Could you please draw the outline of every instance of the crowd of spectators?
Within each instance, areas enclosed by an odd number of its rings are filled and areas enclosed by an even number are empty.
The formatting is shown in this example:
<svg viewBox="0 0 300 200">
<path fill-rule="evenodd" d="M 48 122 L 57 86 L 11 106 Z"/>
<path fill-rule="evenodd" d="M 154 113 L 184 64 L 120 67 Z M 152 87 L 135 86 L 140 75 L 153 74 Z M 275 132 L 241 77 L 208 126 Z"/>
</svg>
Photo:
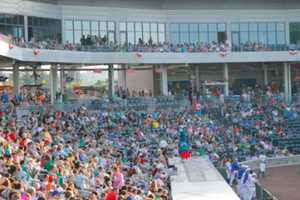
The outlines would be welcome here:
<svg viewBox="0 0 300 200">
<path fill-rule="evenodd" d="M 49 49 L 64 50 L 88 51 L 97 52 L 162 52 L 160 53 L 169 52 L 177 53 L 194 52 L 220 52 L 243 51 L 282 51 L 296 48 L 292 45 L 270 45 L 264 44 L 260 42 L 249 42 L 238 44 L 231 44 L 231 41 L 227 40 L 223 42 L 218 42 L 214 41 L 210 43 L 205 42 L 187 43 L 173 44 L 168 42 L 160 43 L 154 43 L 151 38 L 146 42 L 140 39 L 138 40 L 137 44 L 133 44 L 128 42 L 120 43 L 113 42 L 108 40 L 107 36 L 101 37 L 93 36 L 89 35 L 85 36 L 83 35 L 81 39 L 79 44 L 74 44 L 67 40 L 65 44 L 61 43 L 57 40 L 50 39 L 41 41 L 33 37 L 30 41 L 26 42 L 23 38 L 16 38 L 12 39 L 12 43 L 18 46 L 25 48 Z"/>
<path fill-rule="evenodd" d="M 171 192 L 169 186 L 169 179 L 171 174 L 176 172 L 176 168 L 172 164 L 172 158 L 179 156 L 178 150 L 179 132 L 185 132 L 193 156 L 201 156 L 206 154 L 217 166 L 224 166 L 230 160 L 240 161 L 255 159 L 262 155 L 269 157 L 288 155 L 289 151 L 273 146 L 272 137 L 287 137 L 285 126 L 285 120 L 299 117 L 300 107 L 296 105 L 287 105 L 275 99 L 271 95 L 269 100 L 254 102 L 237 102 L 220 104 L 217 108 L 211 100 L 200 101 L 192 100 L 192 107 L 171 109 L 159 109 L 151 111 L 117 110 L 112 112 L 105 110 L 91 112 L 84 107 L 76 108 L 73 112 L 59 111 L 55 112 L 47 111 L 32 112 L 24 116 L 17 116 L 13 108 L 0 111 L 0 141 L 1 145 L 0 158 L 0 196 L 4 199 L 18 199 L 37 200 L 48 199 L 131 200 L 169 200 Z M 9 100 L 3 93 L 1 100 Z"/>
<path fill-rule="evenodd" d="M 121 86 L 116 86 L 115 89 L 115 95 L 120 98 L 124 99 L 132 97 L 152 97 L 153 95 L 152 91 L 150 90 L 142 89 L 144 90 L 136 90 L 134 89 L 130 91 L 128 88 L 125 88 Z"/>
<path fill-rule="evenodd" d="M 12 104 L 10 105 L 14 107 L 22 105 L 28 106 L 31 105 L 36 105 L 49 104 L 50 102 L 50 94 L 48 90 L 40 88 L 22 88 L 18 95 L 12 95 L 7 91 L 6 90 L 2 91 L 0 95 L 0 99 L 2 104 L 7 105 Z"/>
</svg>

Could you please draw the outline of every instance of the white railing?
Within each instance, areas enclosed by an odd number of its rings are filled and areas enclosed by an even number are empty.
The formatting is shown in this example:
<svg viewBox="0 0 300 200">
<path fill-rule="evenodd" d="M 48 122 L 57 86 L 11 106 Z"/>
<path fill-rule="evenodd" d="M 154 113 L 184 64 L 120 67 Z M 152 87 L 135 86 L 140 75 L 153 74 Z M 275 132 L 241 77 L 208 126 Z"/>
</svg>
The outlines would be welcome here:
<svg viewBox="0 0 300 200">
<path fill-rule="evenodd" d="M 300 165 L 300 155 L 292 155 L 294 156 L 279 157 L 271 158 L 267 158 L 266 161 L 266 166 L 269 168 L 278 167 L 289 166 L 296 165 Z M 259 165 L 260 161 L 259 159 L 254 159 L 256 160 L 251 160 L 243 162 L 240 163 L 245 165 L 249 166 L 252 169 L 259 169 Z"/>
</svg>

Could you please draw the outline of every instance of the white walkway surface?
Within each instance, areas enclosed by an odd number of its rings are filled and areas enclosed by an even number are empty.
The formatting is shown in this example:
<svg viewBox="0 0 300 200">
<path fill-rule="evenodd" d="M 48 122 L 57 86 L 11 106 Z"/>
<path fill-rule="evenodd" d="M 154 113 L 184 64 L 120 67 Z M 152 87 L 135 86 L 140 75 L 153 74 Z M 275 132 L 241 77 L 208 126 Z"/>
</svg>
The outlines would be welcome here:
<svg viewBox="0 0 300 200">
<path fill-rule="evenodd" d="M 186 161 L 182 161 L 178 158 L 172 161 L 177 166 L 178 170 L 177 175 L 173 176 L 171 183 L 172 190 L 173 200 L 239 200 L 239 198 L 219 173 L 207 157 L 193 157 Z"/>
</svg>

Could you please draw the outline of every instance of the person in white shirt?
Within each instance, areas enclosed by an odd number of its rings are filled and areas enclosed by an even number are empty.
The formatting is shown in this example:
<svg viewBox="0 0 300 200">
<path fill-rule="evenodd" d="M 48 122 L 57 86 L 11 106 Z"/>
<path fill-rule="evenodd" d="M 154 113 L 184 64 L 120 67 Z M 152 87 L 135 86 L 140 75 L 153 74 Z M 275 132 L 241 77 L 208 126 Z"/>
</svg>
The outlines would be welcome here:
<svg viewBox="0 0 300 200">
<path fill-rule="evenodd" d="M 260 155 L 259 159 L 260 157 L 259 170 L 259 177 L 260 177 L 264 178 L 266 173 L 266 156 L 264 155 Z"/>
</svg>

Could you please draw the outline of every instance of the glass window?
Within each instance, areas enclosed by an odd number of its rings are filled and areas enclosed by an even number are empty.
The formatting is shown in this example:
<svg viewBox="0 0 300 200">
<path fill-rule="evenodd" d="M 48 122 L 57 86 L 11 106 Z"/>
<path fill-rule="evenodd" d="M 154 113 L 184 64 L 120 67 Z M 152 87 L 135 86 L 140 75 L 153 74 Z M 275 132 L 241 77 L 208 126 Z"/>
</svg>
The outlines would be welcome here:
<svg viewBox="0 0 300 200">
<path fill-rule="evenodd" d="M 200 32 L 199 35 L 199 41 L 205 43 L 209 42 L 208 41 L 208 33 L 204 32 Z"/>
<path fill-rule="evenodd" d="M 239 32 L 232 32 L 232 43 L 237 46 L 240 45 L 240 37 Z"/>
<path fill-rule="evenodd" d="M 82 21 L 82 24 L 83 30 L 90 30 L 90 22 L 88 21 Z"/>
<path fill-rule="evenodd" d="M 257 42 L 258 40 L 258 32 L 256 31 L 250 31 L 249 34 L 249 41 L 252 42 Z"/>
<path fill-rule="evenodd" d="M 263 31 L 267 31 L 267 24 L 265 23 L 259 23 L 258 27 L 260 32 Z"/>
<path fill-rule="evenodd" d="M 122 22 L 121 24 L 120 22 L 120 31 L 126 31 L 126 23 Z"/>
<path fill-rule="evenodd" d="M 164 43 L 165 41 L 165 33 L 163 32 L 159 32 L 159 41 L 160 43 Z"/>
<path fill-rule="evenodd" d="M 28 32 L 29 40 L 33 39 L 31 38 L 33 37 L 38 40 L 49 40 L 47 39 L 54 40 L 58 40 L 58 42 L 60 42 L 62 33 L 61 26 L 61 20 L 55 19 L 50 19 L 44 18 L 34 17 L 28 17 L 29 20 L 30 18 L 30 22 L 31 24 L 27 26 L 29 30 Z M 72 22 L 70 21 L 68 22 L 63 22 L 71 29 L 65 29 L 68 30 L 72 30 Z M 14 32 L 18 32 L 20 31 L 16 31 Z"/>
<path fill-rule="evenodd" d="M 179 44 L 180 43 L 179 40 L 179 33 L 177 32 L 171 32 L 171 42 L 174 44 Z"/>
<path fill-rule="evenodd" d="M 248 42 L 249 40 L 249 33 L 247 32 L 240 32 L 240 42 L 244 44 Z"/>
<path fill-rule="evenodd" d="M 96 30 L 97 32 L 99 28 L 98 23 L 97 21 L 92 21 L 91 24 L 91 29 L 95 31 Z"/>
<path fill-rule="evenodd" d="M 179 24 L 171 24 L 170 28 L 171 32 L 179 32 Z"/>
<path fill-rule="evenodd" d="M 286 43 L 285 38 L 285 32 L 280 32 L 282 31 L 278 32 L 277 33 L 277 44 L 281 44 L 281 45 Z"/>
<path fill-rule="evenodd" d="M 151 32 L 151 38 L 154 44 L 157 44 L 158 42 L 158 33 L 156 32 Z"/>
<path fill-rule="evenodd" d="M 77 30 L 75 30 L 74 33 L 74 43 L 76 44 L 80 44 L 80 40 L 82 36 L 82 32 Z"/>
<path fill-rule="evenodd" d="M 65 20 L 65 24 L 64 22 L 65 26 L 65 29 L 68 30 L 73 30 L 73 21 L 71 20 Z"/>
<path fill-rule="evenodd" d="M 120 32 L 120 40 L 121 44 L 125 44 L 126 42 L 126 32 Z"/>
<path fill-rule="evenodd" d="M 189 43 L 189 36 L 188 32 L 180 32 L 180 43 Z"/>
<path fill-rule="evenodd" d="M 134 31 L 134 23 L 127 23 L 127 31 Z"/>
<path fill-rule="evenodd" d="M 276 33 L 274 32 L 268 32 L 268 44 L 275 45 L 276 43 Z"/>
<path fill-rule="evenodd" d="M 189 39 L 190 37 L 190 42 L 193 43 L 197 43 L 198 41 L 198 32 L 190 32 Z"/>
<path fill-rule="evenodd" d="M 157 24 L 155 23 L 151 23 L 151 32 L 157 32 L 158 28 L 157 29 Z"/>
<path fill-rule="evenodd" d="M 208 27 L 207 24 L 199 24 L 199 31 L 202 32 L 207 32 L 208 31 Z"/>
<path fill-rule="evenodd" d="M 74 30 L 80 30 L 80 32 L 82 28 L 81 27 L 81 21 L 74 21 Z"/>
<path fill-rule="evenodd" d="M 268 26 L 267 24 L 268 31 L 276 31 L 276 24 L 274 23 L 268 23 Z"/>
<path fill-rule="evenodd" d="M 218 42 L 217 32 L 209 32 L 209 38 L 208 42 L 210 43 L 214 42 Z"/>
<path fill-rule="evenodd" d="M 19 20 L 17 21 L 19 21 L 19 25 L 24 25 L 24 16 L 19 16 Z"/>
<path fill-rule="evenodd" d="M 189 30 L 188 24 L 180 24 L 180 32 L 188 32 Z"/>
<path fill-rule="evenodd" d="M 158 24 L 158 28 L 159 32 L 165 32 L 165 24 Z"/>
<path fill-rule="evenodd" d="M 290 34 L 289 32 L 290 36 L 290 43 L 293 44 L 298 44 L 296 45 L 300 44 L 300 22 L 293 22 L 295 23 L 291 23 L 289 24 Z"/>
<path fill-rule="evenodd" d="M 96 30 L 91 30 L 91 35 L 94 36 L 99 36 L 99 32 Z"/>
<path fill-rule="evenodd" d="M 149 32 L 150 30 L 149 23 L 143 23 L 143 32 Z"/>
<path fill-rule="evenodd" d="M 143 35 L 143 41 L 146 43 L 148 43 L 150 39 L 150 33 L 149 32 L 145 32 L 144 30 Z"/>
<path fill-rule="evenodd" d="M 252 31 L 258 31 L 258 27 L 256 23 L 250 23 L 249 26 L 249 30 Z"/>
<path fill-rule="evenodd" d="M 232 31 L 240 31 L 239 26 L 239 24 L 237 23 L 233 23 L 231 27 Z"/>
<path fill-rule="evenodd" d="M 73 36 L 73 31 L 71 31 L 67 30 L 66 32 L 65 30 L 65 40 L 69 42 L 70 43 L 74 43 Z"/>
<path fill-rule="evenodd" d="M 0 14 L 0 22 L 1 24 L 5 23 L 5 15 L 4 14 Z M 29 20 L 28 23 L 29 25 Z"/>
<path fill-rule="evenodd" d="M 111 31 L 115 31 L 115 23 L 113 22 L 108 22 L 108 30 Z"/>
<path fill-rule="evenodd" d="M 135 31 L 142 31 L 142 24 L 140 23 L 135 23 Z"/>
<path fill-rule="evenodd" d="M 259 34 L 259 42 L 263 44 L 266 44 L 267 42 L 267 32 L 265 31 L 260 31 Z"/>
<path fill-rule="evenodd" d="M 189 30 L 191 31 L 189 32 L 198 32 L 198 24 L 190 24 Z"/>
<path fill-rule="evenodd" d="M 102 37 L 106 36 L 107 38 L 107 31 L 100 31 L 100 37 Z"/>
<path fill-rule="evenodd" d="M 212 32 L 217 32 L 217 24 L 209 24 L 208 27 L 209 31 Z"/>
<path fill-rule="evenodd" d="M 285 24 L 283 23 L 277 23 L 277 31 L 285 31 Z"/>
<path fill-rule="evenodd" d="M 249 30 L 248 25 L 248 23 L 241 23 L 240 26 L 240 31 L 248 31 Z"/>
<path fill-rule="evenodd" d="M 111 42 L 115 42 L 115 36 L 116 38 L 115 33 L 114 31 L 109 31 L 108 34 L 108 41 Z"/>
<path fill-rule="evenodd" d="M 100 30 L 102 31 L 106 31 L 107 29 L 107 23 L 105 22 L 100 22 Z M 120 27 L 121 27 L 122 22 L 121 24 L 120 22 Z M 126 31 L 126 27 L 125 25 L 125 29 Z M 122 29 L 120 29 L 120 30 L 121 30 Z"/>
<path fill-rule="evenodd" d="M 142 39 L 143 37 L 142 32 L 140 31 L 136 32 L 135 31 L 135 35 L 136 43 L 138 43 L 139 39 Z"/>
<path fill-rule="evenodd" d="M 226 30 L 226 25 L 224 24 L 218 24 L 218 32 L 225 32 Z"/>
<path fill-rule="evenodd" d="M 127 32 L 128 42 L 128 43 L 133 44 L 135 43 L 134 32 L 130 31 L 131 32 Z"/>
</svg>

